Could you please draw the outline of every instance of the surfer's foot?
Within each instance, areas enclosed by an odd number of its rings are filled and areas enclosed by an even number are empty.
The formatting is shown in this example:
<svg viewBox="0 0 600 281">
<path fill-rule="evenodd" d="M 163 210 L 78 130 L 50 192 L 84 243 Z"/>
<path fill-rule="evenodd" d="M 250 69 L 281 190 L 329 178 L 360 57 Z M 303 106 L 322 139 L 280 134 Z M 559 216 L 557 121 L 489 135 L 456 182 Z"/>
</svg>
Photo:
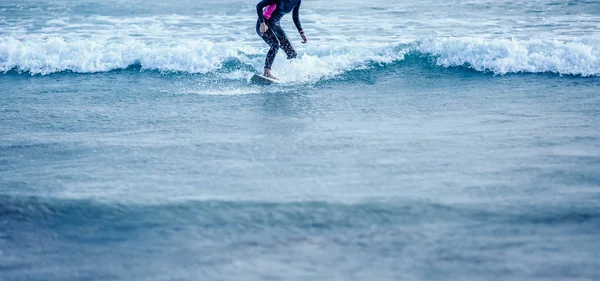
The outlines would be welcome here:
<svg viewBox="0 0 600 281">
<path fill-rule="evenodd" d="M 270 69 L 266 68 L 265 67 L 263 76 L 273 79 L 278 80 L 278 78 L 272 75 Z"/>
</svg>

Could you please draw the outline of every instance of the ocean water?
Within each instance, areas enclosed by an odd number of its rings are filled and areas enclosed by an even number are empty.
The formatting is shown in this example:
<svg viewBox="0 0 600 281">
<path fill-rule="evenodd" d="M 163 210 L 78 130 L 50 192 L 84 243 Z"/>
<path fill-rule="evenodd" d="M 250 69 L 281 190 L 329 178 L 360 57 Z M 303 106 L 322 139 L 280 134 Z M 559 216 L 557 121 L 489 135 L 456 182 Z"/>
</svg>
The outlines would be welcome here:
<svg viewBox="0 0 600 281">
<path fill-rule="evenodd" d="M 300 13 L 309 42 L 303 46 L 288 14 L 282 23 L 300 56 L 288 62 L 281 51 L 272 69 L 283 83 L 271 86 L 250 85 L 249 78 L 262 68 L 267 47 L 255 32 L 255 1 L 60 0 L 0 0 L 0 281 L 43 280 L 600 280 L 600 2 L 596 0 L 456 1 L 304 0 Z"/>
</svg>

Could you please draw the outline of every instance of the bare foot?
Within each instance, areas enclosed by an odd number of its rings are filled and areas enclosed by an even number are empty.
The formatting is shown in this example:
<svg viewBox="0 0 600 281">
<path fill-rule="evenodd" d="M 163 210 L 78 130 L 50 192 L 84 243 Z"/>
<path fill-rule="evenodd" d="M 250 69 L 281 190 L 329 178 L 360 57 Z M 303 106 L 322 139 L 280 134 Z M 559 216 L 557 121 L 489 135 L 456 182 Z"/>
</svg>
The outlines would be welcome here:
<svg viewBox="0 0 600 281">
<path fill-rule="evenodd" d="M 265 68 L 263 76 L 273 79 L 277 80 L 279 79 L 271 74 L 270 69 L 266 68 Z"/>
</svg>

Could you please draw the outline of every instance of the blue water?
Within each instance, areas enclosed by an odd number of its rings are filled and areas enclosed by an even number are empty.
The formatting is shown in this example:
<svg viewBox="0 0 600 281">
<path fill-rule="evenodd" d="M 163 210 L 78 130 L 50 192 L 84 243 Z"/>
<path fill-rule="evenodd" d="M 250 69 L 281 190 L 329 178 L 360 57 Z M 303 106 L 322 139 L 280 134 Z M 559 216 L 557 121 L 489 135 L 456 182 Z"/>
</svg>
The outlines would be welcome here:
<svg viewBox="0 0 600 281">
<path fill-rule="evenodd" d="M 390 4 L 385 1 L 304 1 L 300 15 L 310 42 L 302 46 L 288 16 L 283 23 L 301 57 L 289 63 L 281 53 L 272 68 L 283 83 L 271 86 L 251 85 L 248 79 L 261 68 L 267 48 L 254 32 L 254 3 L 246 1 L 54 1 L 0 2 L 0 281 L 27 280 L 600 280 L 600 3 L 593 1 L 443 1 L 404 1 Z"/>
</svg>

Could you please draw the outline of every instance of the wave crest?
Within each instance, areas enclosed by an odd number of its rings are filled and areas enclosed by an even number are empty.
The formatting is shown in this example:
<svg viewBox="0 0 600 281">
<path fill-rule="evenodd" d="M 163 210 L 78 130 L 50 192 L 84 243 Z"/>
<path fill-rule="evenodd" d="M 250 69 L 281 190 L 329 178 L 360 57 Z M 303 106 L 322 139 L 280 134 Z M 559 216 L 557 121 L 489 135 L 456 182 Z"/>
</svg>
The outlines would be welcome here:
<svg viewBox="0 0 600 281">
<path fill-rule="evenodd" d="M 577 42 L 569 42 L 533 40 L 522 41 L 502 39 L 490 41 L 477 38 L 441 38 L 443 39 L 427 40 L 419 44 L 416 50 L 436 57 L 437 65 L 448 67 L 465 66 L 481 72 L 492 72 L 496 74 L 519 73 L 554 73 L 564 75 L 600 76 L 600 49 L 592 46 Z"/>
<path fill-rule="evenodd" d="M 216 70 L 226 61 L 233 58 L 241 60 L 248 59 L 242 54 L 250 52 L 258 52 L 253 48 L 245 46 L 238 47 L 231 44 L 219 44 L 208 41 L 196 41 L 178 42 L 170 45 L 146 43 L 136 40 L 132 40 L 121 42 L 99 41 L 79 39 L 75 40 L 66 40 L 62 38 L 53 38 L 31 41 L 23 41 L 8 37 L 0 39 L 0 71 L 7 72 L 12 70 L 44 75 L 58 72 L 69 71 L 77 73 L 95 73 L 127 68 L 133 65 L 140 65 L 143 69 L 180 72 L 199 73 L 205 73 Z"/>
<path fill-rule="evenodd" d="M 592 42 L 564 42 L 553 40 L 532 40 L 465 38 L 436 38 L 417 41 L 407 44 L 391 44 L 380 47 L 346 45 L 340 46 L 310 46 L 301 53 L 300 59 L 292 63 L 284 63 L 283 55 L 278 56 L 276 64 L 278 74 L 284 79 L 297 82 L 315 81 L 371 66 L 403 62 L 407 53 L 433 58 L 437 67 L 464 67 L 483 72 L 491 72 L 495 74 L 520 73 L 549 73 L 587 77 L 592 76 L 600 76 L 600 45 Z M 236 42 L 214 42 L 198 40 L 176 41 L 169 44 L 134 40 L 116 42 L 81 39 L 50 38 L 26 41 L 8 37 L 0 38 L 0 71 L 4 72 L 15 71 L 42 75 L 60 72 L 91 73 L 104 72 L 138 66 L 143 70 L 195 73 L 208 73 L 230 68 L 229 62 L 234 61 L 249 71 L 261 68 L 264 58 L 264 49 Z"/>
</svg>

